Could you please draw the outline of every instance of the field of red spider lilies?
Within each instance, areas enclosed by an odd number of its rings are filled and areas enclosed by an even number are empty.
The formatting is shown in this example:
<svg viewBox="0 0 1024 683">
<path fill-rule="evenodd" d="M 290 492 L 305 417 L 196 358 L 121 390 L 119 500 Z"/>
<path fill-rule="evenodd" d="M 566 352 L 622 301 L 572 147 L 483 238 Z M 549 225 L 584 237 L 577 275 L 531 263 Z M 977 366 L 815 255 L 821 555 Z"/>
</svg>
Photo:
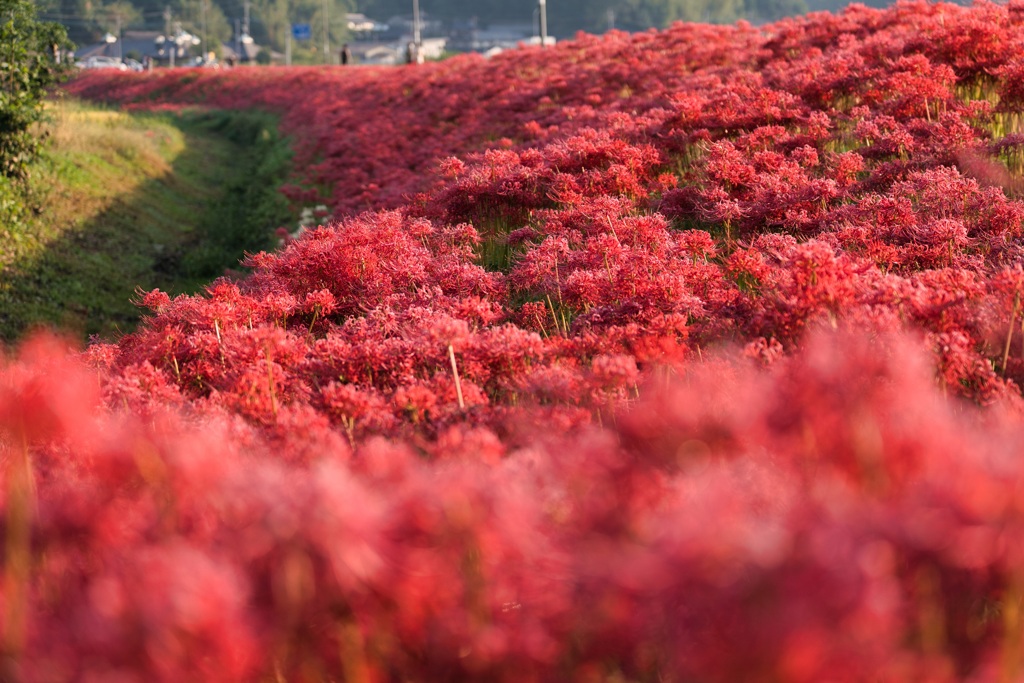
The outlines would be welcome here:
<svg viewBox="0 0 1024 683">
<path fill-rule="evenodd" d="M 283 189 L 299 208 L 325 202 L 332 218 L 270 253 L 249 256 L 250 275 L 213 282 L 203 296 L 139 295 L 151 314 L 134 334 L 75 353 L 46 338 L 25 342 L 0 373 L 0 453 L 3 467 L 0 679 L 16 681 L 343 681 L 1010 682 L 1024 679 L 1024 202 L 1024 2 L 969 7 L 917 2 L 791 19 L 765 27 L 678 25 L 664 32 L 583 37 L 557 46 L 406 68 L 178 70 L 128 76 L 91 72 L 68 86 L 78 96 L 134 108 L 261 107 L 277 113 L 297 152 L 294 183 Z"/>
</svg>

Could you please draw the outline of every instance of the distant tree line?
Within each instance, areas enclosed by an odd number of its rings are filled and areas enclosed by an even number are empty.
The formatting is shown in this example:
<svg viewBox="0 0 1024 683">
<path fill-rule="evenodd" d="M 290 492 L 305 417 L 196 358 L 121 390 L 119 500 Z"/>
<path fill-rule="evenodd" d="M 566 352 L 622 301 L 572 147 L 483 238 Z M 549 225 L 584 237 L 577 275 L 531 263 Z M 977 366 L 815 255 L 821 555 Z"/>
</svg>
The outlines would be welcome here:
<svg viewBox="0 0 1024 683">
<path fill-rule="evenodd" d="M 71 38 L 81 46 L 99 41 L 104 34 L 123 30 L 142 29 L 174 33 L 178 28 L 205 39 L 209 49 L 216 49 L 221 42 L 230 42 L 237 29 L 243 29 L 246 13 L 245 0 L 35 0 L 43 17 L 65 24 Z M 260 44 L 279 51 L 284 49 L 285 37 L 292 23 L 307 23 L 312 25 L 314 40 L 319 47 L 326 15 L 332 44 L 338 44 L 347 37 L 345 13 L 357 11 L 357 0 L 250 0 L 248 4 L 249 34 Z"/>
<path fill-rule="evenodd" d="M 570 36 L 579 31 L 602 32 L 612 27 L 631 31 L 667 26 L 675 21 L 730 22 L 743 18 L 755 21 L 765 21 L 808 11 L 805 0 L 547 0 L 550 27 L 555 35 Z M 496 21 L 532 21 L 536 0 L 420 0 L 421 8 L 439 19 L 466 19 L 474 17 L 484 24 Z M 363 11 L 383 17 L 409 12 L 410 0 L 366 0 Z"/>
<path fill-rule="evenodd" d="M 578 31 L 603 32 L 611 27 L 631 31 L 667 26 L 676 21 L 727 23 L 741 19 L 761 23 L 814 10 L 837 10 L 848 4 L 848 0 L 547 0 L 550 31 L 558 37 L 570 37 Z M 245 17 L 245 0 L 37 0 L 36 4 L 45 18 L 59 21 L 66 26 L 72 39 L 83 45 L 96 40 L 105 33 L 130 28 L 167 29 L 168 9 L 171 22 L 196 35 L 205 35 L 212 46 L 231 39 L 235 26 Z M 315 51 L 319 47 L 326 17 L 332 45 L 349 39 L 344 15 L 349 12 L 362 12 L 373 18 L 385 21 L 394 15 L 410 15 L 413 0 L 315 0 L 249 0 L 250 34 L 259 43 L 281 51 L 291 23 L 309 23 L 315 40 L 306 47 Z M 496 22 L 532 22 L 537 0 L 420 0 L 421 11 L 437 19 L 448 21 L 475 19 L 483 26 Z M 878 6 L 891 4 L 889 0 L 863 0 L 863 4 Z"/>
</svg>

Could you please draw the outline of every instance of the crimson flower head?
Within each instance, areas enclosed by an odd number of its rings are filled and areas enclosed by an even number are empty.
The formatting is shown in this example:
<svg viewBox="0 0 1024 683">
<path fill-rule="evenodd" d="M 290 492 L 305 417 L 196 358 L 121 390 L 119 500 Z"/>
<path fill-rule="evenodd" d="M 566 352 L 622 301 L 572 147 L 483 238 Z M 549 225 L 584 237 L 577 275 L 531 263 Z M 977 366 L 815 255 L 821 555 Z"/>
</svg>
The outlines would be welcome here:
<svg viewBox="0 0 1024 683">
<path fill-rule="evenodd" d="M 322 289 L 317 291 L 308 293 L 305 298 L 303 306 L 305 311 L 317 313 L 320 315 L 328 315 L 336 309 L 337 305 L 334 295 L 326 289 Z"/>
<path fill-rule="evenodd" d="M 159 312 L 171 303 L 170 295 L 158 289 L 154 289 L 142 294 L 141 305 L 155 312 Z"/>
</svg>

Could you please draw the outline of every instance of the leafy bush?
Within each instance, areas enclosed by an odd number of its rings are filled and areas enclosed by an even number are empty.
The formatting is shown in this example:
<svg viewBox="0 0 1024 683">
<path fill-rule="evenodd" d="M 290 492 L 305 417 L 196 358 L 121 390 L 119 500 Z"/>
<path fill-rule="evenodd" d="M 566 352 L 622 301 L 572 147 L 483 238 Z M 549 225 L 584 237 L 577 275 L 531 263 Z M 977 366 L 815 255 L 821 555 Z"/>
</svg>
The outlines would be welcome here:
<svg viewBox="0 0 1024 683">
<path fill-rule="evenodd" d="M 35 6 L 31 0 L 0 0 L 0 220 L 12 224 L 20 222 L 26 216 L 28 197 L 25 186 L 29 173 L 29 168 L 41 145 L 42 137 L 32 128 L 42 117 L 42 100 L 49 90 L 68 71 L 69 65 L 57 64 L 57 54 L 69 47 L 65 29 L 58 24 L 36 21 Z"/>
<path fill-rule="evenodd" d="M 30 129 L 42 116 L 41 103 L 48 91 L 68 70 L 70 65 L 57 63 L 57 52 L 69 48 L 64 28 L 55 23 L 37 21 L 34 16 L 35 8 L 31 0 L 0 0 L 0 174 L 9 178 L 22 179 L 26 176 L 28 165 L 37 151 L 40 140 Z"/>
</svg>

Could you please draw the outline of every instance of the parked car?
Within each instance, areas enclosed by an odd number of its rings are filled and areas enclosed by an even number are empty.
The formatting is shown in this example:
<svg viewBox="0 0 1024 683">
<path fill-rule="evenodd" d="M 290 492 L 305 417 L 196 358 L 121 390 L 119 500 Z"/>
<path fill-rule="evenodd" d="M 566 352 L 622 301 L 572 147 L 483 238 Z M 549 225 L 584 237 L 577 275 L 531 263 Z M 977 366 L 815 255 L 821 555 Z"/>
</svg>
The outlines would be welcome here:
<svg viewBox="0 0 1024 683">
<path fill-rule="evenodd" d="M 123 71 L 127 71 L 129 67 L 119 60 L 113 57 L 98 55 L 94 55 L 77 62 L 78 67 L 84 69 L 105 69 L 109 68 Z"/>
<path fill-rule="evenodd" d="M 144 71 L 144 67 L 142 63 L 134 59 L 130 58 L 125 58 L 123 61 L 129 70 L 136 72 L 140 72 Z"/>
</svg>

